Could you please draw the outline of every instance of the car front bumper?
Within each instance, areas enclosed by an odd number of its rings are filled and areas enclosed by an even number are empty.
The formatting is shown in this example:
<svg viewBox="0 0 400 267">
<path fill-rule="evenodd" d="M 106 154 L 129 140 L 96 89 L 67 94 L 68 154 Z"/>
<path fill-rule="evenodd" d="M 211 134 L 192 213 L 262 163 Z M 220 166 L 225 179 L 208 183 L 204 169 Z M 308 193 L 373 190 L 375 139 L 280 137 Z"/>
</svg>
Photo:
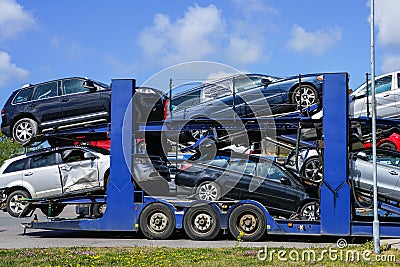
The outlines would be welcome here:
<svg viewBox="0 0 400 267">
<path fill-rule="evenodd" d="M 11 129 L 10 131 L 10 126 L 4 126 L 6 127 L 1 127 L 1 132 L 5 135 L 9 137 L 11 136 L 11 131 L 10 133 Z"/>
<path fill-rule="evenodd" d="M 5 189 L 0 189 L 0 210 L 1 210 L 5 209 L 7 197 Z"/>
</svg>

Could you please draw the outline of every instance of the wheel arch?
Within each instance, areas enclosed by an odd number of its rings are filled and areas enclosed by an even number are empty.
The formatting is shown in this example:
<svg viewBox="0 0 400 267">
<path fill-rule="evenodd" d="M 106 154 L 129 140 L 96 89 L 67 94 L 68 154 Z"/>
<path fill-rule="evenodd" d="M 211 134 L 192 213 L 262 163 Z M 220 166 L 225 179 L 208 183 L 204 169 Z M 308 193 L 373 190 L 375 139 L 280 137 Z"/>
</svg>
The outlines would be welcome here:
<svg viewBox="0 0 400 267">
<path fill-rule="evenodd" d="M 31 197 L 35 195 L 32 191 L 25 187 L 21 185 L 14 185 L 16 186 L 7 187 L 7 190 L 6 188 L 5 192 L 7 195 L 7 197 L 13 192 L 20 190 L 27 192 Z"/>
<path fill-rule="evenodd" d="M 28 118 L 34 120 L 38 125 L 38 129 L 40 132 L 41 128 L 40 125 L 40 121 L 34 116 L 30 113 L 20 113 L 12 119 L 10 126 L 10 131 L 12 132 L 14 126 L 17 121 L 24 118 Z"/>
<path fill-rule="evenodd" d="M 301 202 L 300 203 L 300 204 L 298 208 L 297 212 L 300 213 L 301 209 L 307 204 L 314 202 L 316 202 L 318 205 L 319 201 L 319 200 L 315 198 L 307 198 L 309 199 L 305 199 Z"/>
</svg>

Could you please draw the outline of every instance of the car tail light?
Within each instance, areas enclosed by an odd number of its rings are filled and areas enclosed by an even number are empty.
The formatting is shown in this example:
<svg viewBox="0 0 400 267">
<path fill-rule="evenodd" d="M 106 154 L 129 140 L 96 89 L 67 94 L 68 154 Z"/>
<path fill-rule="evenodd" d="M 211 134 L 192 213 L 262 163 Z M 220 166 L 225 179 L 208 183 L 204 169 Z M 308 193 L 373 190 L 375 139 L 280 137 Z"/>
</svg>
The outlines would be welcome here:
<svg viewBox="0 0 400 267">
<path fill-rule="evenodd" d="M 166 120 L 168 116 L 168 105 L 169 101 L 167 98 L 164 102 L 164 115 L 163 113 L 164 117 L 164 120 Z"/>
<path fill-rule="evenodd" d="M 5 114 L 5 110 L 3 108 L 1 111 L 1 115 L 4 115 Z"/>
<path fill-rule="evenodd" d="M 183 163 L 180 168 L 180 171 L 183 171 L 191 167 L 193 165 L 190 163 Z"/>
</svg>

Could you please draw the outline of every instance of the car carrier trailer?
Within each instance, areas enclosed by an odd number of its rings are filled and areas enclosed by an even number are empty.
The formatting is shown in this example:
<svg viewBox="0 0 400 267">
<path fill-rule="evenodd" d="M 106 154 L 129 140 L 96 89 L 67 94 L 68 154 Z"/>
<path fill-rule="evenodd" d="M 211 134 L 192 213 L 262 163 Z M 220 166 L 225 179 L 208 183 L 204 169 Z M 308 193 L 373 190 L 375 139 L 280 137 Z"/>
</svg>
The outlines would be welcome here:
<svg viewBox="0 0 400 267">
<path fill-rule="evenodd" d="M 178 126 L 179 122 L 173 121 L 140 125 L 136 122 L 130 106 L 130 95 L 134 96 L 136 84 L 134 79 L 112 79 L 111 124 L 111 155 L 110 178 L 104 197 L 96 198 L 95 202 L 106 203 L 107 207 L 103 216 L 98 218 L 54 219 L 50 218 L 45 221 L 34 221 L 22 224 L 25 228 L 94 231 L 140 231 L 149 239 L 167 239 L 178 229 L 183 229 L 190 238 L 198 240 L 212 240 L 221 230 L 228 231 L 235 237 L 242 235 L 242 240 L 255 241 L 268 234 L 285 235 L 360 236 L 372 236 L 372 220 L 359 219 L 355 214 L 350 186 L 347 182 L 349 158 L 349 135 L 350 121 L 348 117 L 348 73 L 326 73 L 323 79 L 323 117 L 320 121 L 323 126 L 322 130 L 324 155 L 323 160 L 324 181 L 320 189 L 320 219 L 315 221 L 283 219 L 274 218 L 263 205 L 254 200 L 231 201 L 214 201 L 184 200 L 174 197 L 165 197 L 147 196 L 144 191 L 134 185 L 129 167 L 132 163 L 132 158 L 125 155 L 135 155 L 135 132 L 140 131 L 150 131 L 159 132 L 166 131 Z M 380 223 L 380 236 L 385 237 L 400 237 L 400 218 Z M 94 203 L 89 198 L 82 197 L 71 200 L 65 204 Z M 380 207 L 395 213 L 399 213 L 399 208 L 384 202 Z M 204 129 L 208 127 L 199 123 L 192 124 L 188 123 L 185 127 Z M 293 117 L 292 121 L 311 121 L 311 118 Z"/>
</svg>

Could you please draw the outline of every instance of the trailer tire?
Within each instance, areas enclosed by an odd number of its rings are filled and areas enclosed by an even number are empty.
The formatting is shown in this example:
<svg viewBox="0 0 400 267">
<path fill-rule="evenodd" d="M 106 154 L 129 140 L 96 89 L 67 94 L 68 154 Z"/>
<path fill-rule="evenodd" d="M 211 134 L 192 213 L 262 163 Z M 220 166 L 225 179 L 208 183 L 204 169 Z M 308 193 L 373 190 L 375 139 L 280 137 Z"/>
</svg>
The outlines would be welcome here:
<svg viewBox="0 0 400 267">
<path fill-rule="evenodd" d="M 242 204 L 234 209 L 229 217 L 228 223 L 230 232 L 234 238 L 239 239 L 246 241 L 256 241 L 264 237 L 266 233 L 266 218 L 262 210 L 258 207 L 252 204 Z"/>
<path fill-rule="evenodd" d="M 196 240 L 212 240 L 217 236 L 220 231 L 220 217 L 218 213 L 215 208 L 208 204 L 204 204 L 196 205 L 189 208 L 185 214 L 183 221 L 184 229 L 186 233 L 191 239 Z"/>
<path fill-rule="evenodd" d="M 58 204 L 53 204 L 51 205 L 44 205 L 40 206 L 40 210 L 41 210 L 43 214 L 49 217 L 55 217 L 59 215 L 64 210 L 65 206 L 66 205 Z"/>
<path fill-rule="evenodd" d="M 19 201 L 20 198 L 28 198 L 32 197 L 30 195 L 27 191 L 23 190 L 17 190 L 15 191 L 10 193 L 7 198 L 6 203 L 6 209 L 9 214 L 14 217 L 24 217 L 29 214 L 33 207 L 29 206 L 31 204 L 24 204 Z"/>
<path fill-rule="evenodd" d="M 170 237 L 173 233 L 175 229 L 175 218 L 174 214 L 170 208 L 166 205 L 162 203 L 153 203 L 146 206 L 143 210 L 141 214 L 139 220 L 140 224 L 140 229 L 144 236 L 149 239 L 166 239 Z"/>
</svg>

